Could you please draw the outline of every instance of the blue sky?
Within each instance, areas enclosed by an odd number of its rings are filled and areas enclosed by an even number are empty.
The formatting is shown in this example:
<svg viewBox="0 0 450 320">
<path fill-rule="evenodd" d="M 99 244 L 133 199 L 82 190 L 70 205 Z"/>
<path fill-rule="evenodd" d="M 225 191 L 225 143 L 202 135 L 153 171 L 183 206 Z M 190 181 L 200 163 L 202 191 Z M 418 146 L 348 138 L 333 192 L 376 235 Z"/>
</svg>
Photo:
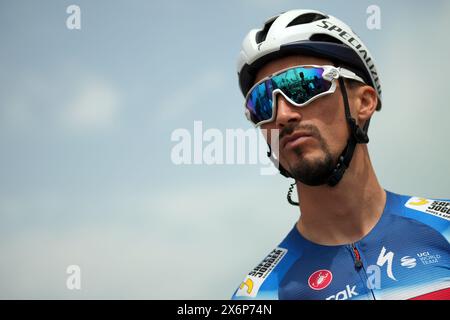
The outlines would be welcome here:
<svg viewBox="0 0 450 320">
<path fill-rule="evenodd" d="M 450 197 L 448 131 L 449 108 L 446 75 L 450 74 L 448 37 L 450 10 L 449 2 L 393 1 L 170 1 L 1 1 L 0 6 L 0 70 L 0 253 L 0 298 L 199 298 L 226 299 L 252 267 L 284 237 L 300 213 L 284 201 L 289 182 L 280 176 L 260 176 L 258 167 L 249 165 L 175 166 L 171 161 L 171 133 L 178 128 L 192 129 L 194 120 L 202 120 L 204 128 L 251 128 L 243 115 L 243 99 L 238 89 L 235 65 L 242 39 L 251 28 L 259 28 L 267 17 L 292 8 L 315 8 L 342 19 L 356 31 L 375 56 L 383 87 L 383 109 L 371 122 L 369 150 L 380 181 L 385 188 L 399 193 L 441 198 Z M 82 272 L 82 290 L 67 291 L 65 269 L 70 264 L 80 265 Z M 68 30 L 66 7 L 76 3 L 81 9 L 81 30 Z M 381 8 L 381 30 L 368 30 L 366 8 L 373 3 Z"/>
</svg>

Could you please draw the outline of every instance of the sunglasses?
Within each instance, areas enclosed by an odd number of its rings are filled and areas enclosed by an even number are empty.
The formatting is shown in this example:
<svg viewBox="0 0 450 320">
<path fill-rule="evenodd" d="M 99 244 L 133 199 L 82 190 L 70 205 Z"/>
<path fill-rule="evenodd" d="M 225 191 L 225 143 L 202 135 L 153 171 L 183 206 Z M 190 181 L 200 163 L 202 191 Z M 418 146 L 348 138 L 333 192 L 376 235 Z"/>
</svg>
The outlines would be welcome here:
<svg viewBox="0 0 450 320">
<path fill-rule="evenodd" d="M 257 126 L 273 121 L 276 116 L 276 94 L 281 93 L 291 105 L 302 107 L 308 104 L 322 96 L 334 93 L 336 88 L 336 80 L 340 77 L 351 79 L 364 83 L 363 79 L 350 70 L 340 67 L 336 67 L 328 65 L 319 66 L 315 65 L 301 65 L 281 70 L 263 79 L 257 83 L 251 88 L 246 96 L 245 105 L 247 119 Z"/>
</svg>

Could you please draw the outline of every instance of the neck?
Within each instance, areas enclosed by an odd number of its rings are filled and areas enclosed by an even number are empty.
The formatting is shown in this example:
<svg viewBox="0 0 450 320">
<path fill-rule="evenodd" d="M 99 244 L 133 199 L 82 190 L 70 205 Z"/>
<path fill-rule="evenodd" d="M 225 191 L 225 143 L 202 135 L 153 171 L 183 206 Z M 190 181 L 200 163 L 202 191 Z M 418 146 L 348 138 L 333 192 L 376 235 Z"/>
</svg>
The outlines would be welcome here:
<svg viewBox="0 0 450 320">
<path fill-rule="evenodd" d="M 307 239 L 315 243 L 323 245 L 339 245 L 351 243 L 358 241 L 370 232 L 380 218 L 384 209 L 386 198 L 386 194 L 377 179 L 368 155 L 367 146 L 363 145 L 357 145 L 353 158 L 341 181 L 336 186 L 332 187 L 325 185 L 314 187 L 305 185 L 297 181 L 297 188 L 300 205 L 301 216 L 297 223 L 297 230 Z"/>
</svg>

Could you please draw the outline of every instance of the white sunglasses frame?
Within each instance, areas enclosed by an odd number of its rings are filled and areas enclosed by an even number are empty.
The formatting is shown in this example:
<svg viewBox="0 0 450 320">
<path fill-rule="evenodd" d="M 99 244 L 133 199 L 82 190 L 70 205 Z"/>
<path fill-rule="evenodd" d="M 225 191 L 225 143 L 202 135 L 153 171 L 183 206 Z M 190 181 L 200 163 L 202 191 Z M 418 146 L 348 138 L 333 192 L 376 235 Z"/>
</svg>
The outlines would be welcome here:
<svg viewBox="0 0 450 320">
<path fill-rule="evenodd" d="M 280 70 L 262 79 L 252 86 L 246 95 L 244 105 L 246 118 L 257 128 L 263 124 L 271 122 L 275 120 L 277 113 L 276 94 L 280 93 L 288 102 L 297 107 L 303 107 L 322 96 L 334 93 L 336 89 L 336 80 L 340 77 L 351 79 L 358 81 L 365 84 L 364 80 L 353 72 L 345 68 L 328 65 L 297 65 Z M 300 104 L 296 103 L 278 88 L 272 92 L 272 105 L 273 113 L 270 119 L 261 121 L 255 124 L 251 119 L 250 112 L 247 107 L 247 101 L 253 89 L 263 82 L 272 78 L 273 77 L 291 69 L 300 68 L 298 67 L 320 68 L 324 69 L 322 76 L 322 78 L 332 83 L 330 89 L 313 97 L 304 103 Z"/>
</svg>

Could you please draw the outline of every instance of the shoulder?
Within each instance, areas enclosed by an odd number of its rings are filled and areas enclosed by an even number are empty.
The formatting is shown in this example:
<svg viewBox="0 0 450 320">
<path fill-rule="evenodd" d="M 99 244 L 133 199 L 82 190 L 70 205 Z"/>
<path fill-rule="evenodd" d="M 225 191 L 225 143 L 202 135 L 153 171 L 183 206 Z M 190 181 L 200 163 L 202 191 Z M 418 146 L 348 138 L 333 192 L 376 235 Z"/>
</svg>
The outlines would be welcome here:
<svg viewBox="0 0 450 320">
<path fill-rule="evenodd" d="M 278 294 L 277 290 L 278 286 L 276 273 L 279 266 L 286 254 L 288 249 L 280 247 L 276 247 L 255 267 L 248 273 L 235 292 L 232 299 L 246 299 L 250 298 L 265 299 L 278 299 Z"/>
<path fill-rule="evenodd" d="M 234 293 L 232 299 L 236 300 L 245 299 L 264 299 L 271 300 L 278 299 L 278 293 L 279 283 L 290 266 L 296 261 L 299 256 L 299 249 L 297 245 L 294 245 L 295 230 L 294 227 L 281 243 L 267 254 L 246 276 Z"/>
<path fill-rule="evenodd" d="M 435 233 L 440 235 L 448 241 L 450 240 L 450 200 L 446 199 L 440 199 L 417 196 L 401 195 L 387 191 L 386 208 L 390 213 L 403 218 L 405 225 L 415 226 L 419 225 L 428 229 L 430 233 Z"/>
</svg>

